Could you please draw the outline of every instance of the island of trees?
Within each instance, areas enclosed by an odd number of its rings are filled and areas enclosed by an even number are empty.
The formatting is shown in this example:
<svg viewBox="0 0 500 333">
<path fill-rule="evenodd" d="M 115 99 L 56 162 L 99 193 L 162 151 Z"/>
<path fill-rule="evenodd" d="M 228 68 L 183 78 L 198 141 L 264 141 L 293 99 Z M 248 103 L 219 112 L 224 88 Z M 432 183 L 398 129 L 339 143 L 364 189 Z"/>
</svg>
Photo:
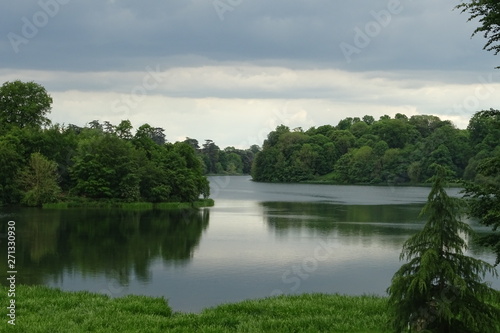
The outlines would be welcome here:
<svg viewBox="0 0 500 333">
<path fill-rule="evenodd" d="M 262 151 L 256 155 L 252 171 L 254 181 L 273 182 L 288 182 L 319 181 L 346 184 L 414 184 L 426 182 L 432 175 L 431 164 L 443 165 L 456 179 L 474 180 L 478 176 L 477 167 L 486 159 L 500 156 L 500 112 L 493 110 L 489 110 L 476 113 L 470 120 L 467 129 L 459 129 L 451 122 L 432 115 L 416 115 L 409 117 L 399 113 L 392 118 L 386 115 L 377 120 L 369 116 L 342 119 L 336 126 L 325 125 L 304 130 L 300 128 L 291 129 L 282 124 L 269 134 L 263 144 Z"/>
<path fill-rule="evenodd" d="M 87 199 L 92 200 L 116 200 L 120 202 L 195 202 L 202 196 L 209 197 L 209 183 L 204 174 L 204 166 L 202 160 L 190 144 L 183 142 L 167 143 L 162 129 L 144 123 L 132 134 L 133 127 L 130 121 L 124 120 L 117 125 L 92 121 L 86 127 L 51 125 L 46 115 L 50 111 L 52 100 L 43 87 L 33 82 L 14 81 L 5 83 L 0 89 L 0 154 L 2 162 L 0 166 L 0 204 L 9 205 L 21 203 L 32 207 L 61 200 Z"/>
</svg>

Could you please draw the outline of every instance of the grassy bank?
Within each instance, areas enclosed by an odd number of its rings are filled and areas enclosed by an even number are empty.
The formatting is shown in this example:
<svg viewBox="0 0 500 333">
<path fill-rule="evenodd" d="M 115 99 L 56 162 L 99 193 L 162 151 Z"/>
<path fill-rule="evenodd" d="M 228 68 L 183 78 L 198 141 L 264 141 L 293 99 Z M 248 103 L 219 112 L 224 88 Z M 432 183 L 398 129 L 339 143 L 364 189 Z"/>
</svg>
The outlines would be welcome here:
<svg viewBox="0 0 500 333">
<path fill-rule="evenodd" d="M 197 208 L 214 206 L 214 199 L 201 199 L 191 203 L 187 202 L 167 202 L 161 203 L 139 202 L 123 202 L 112 200 L 106 200 L 96 201 L 81 199 L 78 200 L 63 202 L 44 204 L 43 209 L 57 209 L 80 208 L 117 208 L 135 210 L 167 209 L 174 209 Z"/>
<path fill-rule="evenodd" d="M 141 296 L 130 296 L 113 299 L 105 295 L 82 292 L 66 292 L 39 286 L 35 287 L 17 286 L 16 293 L 16 326 L 12 327 L 7 323 L 6 308 L 8 301 L 6 288 L 2 286 L 0 299 L 3 311 L 0 331 L 5 332 L 11 331 L 36 333 L 57 332 L 212 332 L 323 332 L 365 332 L 369 333 L 388 332 L 387 325 L 386 302 L 384 298 L 368 296 L 350 296 L 315 294 L 306 294 L 298 296 L 283 296 L 223 305 L 205 310 L 199 314 L 173 313 L 164 299 Z"/>
</svg>

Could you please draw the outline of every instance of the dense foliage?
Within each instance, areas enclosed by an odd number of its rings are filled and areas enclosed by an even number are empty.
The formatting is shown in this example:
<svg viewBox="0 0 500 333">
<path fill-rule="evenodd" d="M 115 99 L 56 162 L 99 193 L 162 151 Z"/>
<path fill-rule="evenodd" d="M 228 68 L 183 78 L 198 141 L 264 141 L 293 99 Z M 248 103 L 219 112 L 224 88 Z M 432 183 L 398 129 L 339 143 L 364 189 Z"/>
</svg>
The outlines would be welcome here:
<svg viewBox="0 0 500 333">
<path fill-rule="evenodd" d="M 192 146 L 203 161 L 205 174 L 228 174 L 232 175 L 245 174 L 250 174 L 255 154 L 261 150 L 257 145 L 253 145 L 248 149 L 236 149 L 235 147 L 231 146 L 221 149 L 217 146 L 213 140 L 206 139 L 204 144 L 200 148 L 198 140 L 190 138 L 186 138 L 184 142 Z"/>
<path fill-rule="evenodd" d="M 469 21 L 479 20 L 480 26 L 476 28 L 473 34 L 481 33 L 487 40 L 484 49 L 488 51 L 494 51 L 497 55 L 500 51 L 500 3 L 496 0 L 472 0 L 466 1 L 456 7 L 469 14 L 470 14 Z"/>
<path fill-rule="evenodd" d="M 405 242 L 400 258 L 408 260 L 395 274 L 388 290 L 389 296 L 389 304 L 392 310 L 394 332 L 403 332 L 410 325 L 411 331 L 469 333 L 497 332 L 500 311 L 490 303 L 500 301 L 500 294 L 481 279 L 488 273 L 497 274 L 493 267 L 484 261 L 464 255 L 468 247 L 467 241 L 473 234 L 471 227 L 458 219 L 459 211 L 458 199 L 449 197 L 444 189 L 446 168 L 438 167 L 437 173 L 433 178 L 433 186 L 428 197 L 428 202 L 421 212 L 429 218 L 423 229 Z"/>
<path fill-rule="evenodd" d="M 477 114 L 473 116 L 467 129 L 462 130 L 457 128 L 449 121 L 430 115 L 417 115 L 409 117 L 399 113 L 393 118 L 384 115 L 377 122 L 371 115 L 361 118 L 347 118 L 340 121 L 337 126 L 327 125 L 311 128 L 305 131 L 300 128 L 292 130 L 282 124 L 269 134 L 263 145 L 262 151 L 255 156 L 252 172 L 253 179 L 257 181 L 276 182 L 294 182 L 314 180 L 328 181 L 338 183 L 369 183 L 374 184 L 423 183 L 433 175 L 429 166 L 435 163 L 442 165 L 457 179 L 474 180 L 477 175 L 477 165 L 486 158 L 500 155 L 500 132 L 495 125 L 496 120 L 485 120 Z"/>
<path fill-rule="evenodd" d="M 32 126 L 40 126 L 50 124 L 50 120 L 45 115 L 50 112 L 52 99 L 46 91 L 44 87 L 34 82 L 24 82 L 17 80 L 16 81 L 4 83 L 0 88 L 0 130 L 15 126 L 19 127 Z"/>
<path fill-rule="evenodd" d="M 117 127 L 108 123 L 104 127 L 94 120 L 89 127 L 80 128 L 73 125 L 65 127 L 56 125 L 43 129 L 37 126 L 13 127 L 0 135 L 0 154 L 6 163 L 1 166 L 0 182 L 1 190 L 0 203 L 5 204 L 23 203 L 36 206 L 68 197 L 85 197 L 93 200 L 106 199 L 114 199 L 129 202 L 137 201 L 162 202 L 173 201 L 192 202 L 198 199 L 200 195 L 207 197 L 209 193 L 208 181 L 203 174 L 203 164 L 190 145 L 183 143 L 165 143 L 158 134 L 163 132 L 147 124 L 142 125 L 133 136 L 130 131 L 132 127 L 129 121 L 123 121 Z"/>
<path fill-rule="evenodd" d="M 500 264 L 500 233 L 498 229 L 500 228 L 500 147 L 498 139 L 500 135 L 500 111 L 491 110 L 477 113 L 471 122 L 473 133 L 480 133 L 480 135 L 473 135 L 476 142 L 474 147 L 476 151 L 480 151 L 475 159 L 472 159 L 475 178 L 475 182 L 466 182 L 464 192 L 469 205 L 469 215 L 478 219 L 483 224 L 491 228 L 497 232 L 486 235 L 480 239 L 482 243 L 493 248 L 497 255 L 496 264 Z"/>
<path fill-rule="evenodd" d="M 3 162 L 0 166 L 0 204 L 14 204 L 21 203 L 33 206 L 38 206 L 68 197 L 85 197 L 93 200 L 108 199 L 129 202 L 142 200 L 152 202 L 166 202 L 170 201 L 195 202 L 201 194 L 206 198 L 209 194 L 209 182 L 203 174 L 204 170 L 203 163 L 191 146 L 185 143 L 167 143 L 162 129 L 145 124 L 139 127 L 133 136 L 131 121 L 125 120 L 115 126 L 106 121 L 103 125 L 94 120 L 86 127 L 50 125 L 50 120 L 45 115 L 50 112 L 52 100 L 43 87 L 33 82 L 14 81 L 5 83 L 0 89 L 0 155 Z"/>
</svg>

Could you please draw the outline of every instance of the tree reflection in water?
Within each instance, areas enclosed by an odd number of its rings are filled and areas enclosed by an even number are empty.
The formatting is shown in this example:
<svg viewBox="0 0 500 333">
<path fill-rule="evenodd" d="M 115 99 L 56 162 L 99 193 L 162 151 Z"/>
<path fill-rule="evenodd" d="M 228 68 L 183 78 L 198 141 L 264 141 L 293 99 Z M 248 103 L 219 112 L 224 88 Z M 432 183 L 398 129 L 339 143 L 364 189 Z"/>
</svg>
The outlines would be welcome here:
<svg viewBox="0 0 500 333">
<path fill-rule="evenodd" d="M 24 208 L 15 213 L 17 237 L 16 258 L 17 266 L 23 269 L 18 276 L 20 284 L 42 284 L 49 280 L 60 281 L 65 273 L 77 272 L 83 276 L 103 275 L 107 278 L 114 278 L 121 284 L 128 284 L 132 273 L 138 281 L 148 281 L 151 262 L 160 259 L 172 265 L 182 265 L 190 260 L 200 241 L 203 231 L 207 229 L 209 222 L 209 209 L 204 209 L 131 211 L 115 209 L 85 209 L 47 210 Z M 7 272 L 6 261 L 1 261 L 0 268 L 2 272 Z M 7 243 L 2 241 L 0 244 L 5 254 Z M 0 232 L 5 232 L 6 223 L 1 228 Z"/>
</svg>

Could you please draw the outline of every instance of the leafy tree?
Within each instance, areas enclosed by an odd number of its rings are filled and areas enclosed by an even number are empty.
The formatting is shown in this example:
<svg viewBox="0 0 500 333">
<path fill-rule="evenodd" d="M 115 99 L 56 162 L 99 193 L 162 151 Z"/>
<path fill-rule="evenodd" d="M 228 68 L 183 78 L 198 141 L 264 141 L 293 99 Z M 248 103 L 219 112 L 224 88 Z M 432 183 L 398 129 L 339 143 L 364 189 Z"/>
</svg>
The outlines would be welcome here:
<svg viewBox="0 0 500 333">
<path fill-rule="evenodd" d="M 22 155 L 19 151 L 19 140 L 16 138 L 10 138 L 4 137 L 0 139 L 0 159 L 3 163 L 0 163 L 0 205 L 13 204 L 17 202 L 20 196 L 20 190 L 16 183 L 17 172 L 21 169 L 24 161 Z"/>
<path fill-rule="evenodd" d="M 468 21 L 479 19 L 480 26 L 473 31 L 473 36 L 478 33 L 482 33 L 485 38 L 487 38 L 487 41 L 483 49 L 490 51 L 494 51 L 496 56 L 500 51 L 500 3 L 496 0 L 471 0 L 461 4 L 456 7 L 462 10 L 462 12 L 466 12 L 470 14 Z"/>
<path fill-rule="evenodd" d="M 252 178 L 256 181 L 260 181 L 277 182 L 282 181 L 280 174 L 283 171 L 278 169 L 277 170 L 278 162 L 283 159 L 283 155 L 280 150 L 276 147 L 267 147 L 256 155 L 253 163 L 251 172 Z"/>
<path fill-rule="evenodd" d="M 467 170 L 472 174 L 468 177 L 473 181 L 465 183 L 464 196 L 468 199 L 469 205 L 469 214 L 474 217 L 479 219 L 480 223 L 492 228 L 495 232 L 482 238 L 481 242 L 485 245 L 491 246 L 497 254 L 496 265 L 500 264 L 500 235 L 497 230 L 500 226 L 500 146 L 497 145 L 500 140 L 500 111 L 491 109 L 490 110 L 478 112 L 471 118 L 468 129 L 471 133 L 471 139 L 475 145 L 476 150 L 480 150 L 470 162 Z M 473 172 L 469 170 L 474 168 Z"/>
<path fill-rule="evenodd" d="M 373 149 L 367 145 L 352 151 L 352 158 L 349 165 L 349 178 L 356 182 L 363 183 L 370 183 L 375 178 L 374 174 L 377 168 L 377 161 L 376 157 L 373 153 Z"/>
<path fill-rule="evenodd" d="M 449 122 L 442 122 L 440 118 L 436 116 L 430 115 L 415 115 L 410 117 L 409 122 L 420 134 L 424 138 L 431 134 L 434 130 L 445 124 L 449 124 Z"/>
<path fill-rule="evenodd" d="M 337 126 L 335 127 L 339 130 L 346 130 L 350 129 L 350 128 L 354 123 L 354 119 L 351 117 L 347 117 L 347 118 L 340 120 Z"/>
<path fill-rule="evenodd" d="M 192 138 L 186 137 L 184 143 L 186 143 L 193 147 L 194 150 L 195 148 L 195 151 L 199 151 L 200 149 L 198 140 Z"/>
<path fill-rule="evenodd" d="M 212 140 L 207 139 L 203 145 L 202 151 L 204 155 L 204 161 L 207 168 L 207 172 L 210 173 L 218 173 L 217 166 L 218 161 L 219 163 L 220 149 Z"/>
<path fill-rule="evenodd" d="M 297 152 L 301 149 L 302 145 L 306 144 L 308 140 L 308 136 L 301 132 L 288 132 L 290 133 L 285 133 L 280 136 L 278 145 L 287 159 L 290 160 L 293 154 Z"/>
<path fill-rule="evenodd" d="M 414 162 L 413 162 L 408 166 L 407 173 L 411 183 L 417 183 L 420 181 L 422 173 L 422 166 L 420 162 L 416 161 Z"/>
<path fill-rule="evenodd" d="M 371 132 L 379 137 L 383 140 L 388 144 L 390 148 L 402 148 L 408 143 L 412 142 L 415 136 L 415 131 L 408 123 L 403 120 L 399 119 L 383 119 L 371 125 Z"/>
<path fill-rule="evenodd" d="M 251 145 L 249 150 L 253 153 L 256 154 L 261 151 L 261 149 L 258 145 L 254 144 L 255 145 Z"/>
<path fill-rule="evenodd" d="M 77 152 L 73 158 L 74 165 L 71 168 L 71 175 L 76 184 L 74 190 L 81 195 L 88 197 L 97 199 L 102 198 L 119 198 L 131 201 L 137 200 L 139 196 L 138 155 L 130 142 L 118 138 L 117 136 L 108 134 L 98 134 L 79 142 Z"/>
<path fill-rule="evenodd" d="M 404 183 L 408 177 L 407 173 L 408 165 L 408 159 L 406 155 L 404 150 L 396 148 L 390 148 L 385 151 L 382 157 L 382 162 L 383 170 L 381 176 L 381 178 L 384 182 L 393 184 L 398 183 Z"/>
<path fill-rule="evenodd" d="M 103 125 L 103 128 L 104 132 L 110 134 L 114 134 L 116 129 L 116 127 L 108 121 L 105 121 Z"/>
<path fill-rule="evenodd" d="M 186 143 L 176 142 L 173 146 L 173 151 L 181 157 L 185 161 L 184 165 L 185 169 L 179 169 L 178 173 L 179 172 L 184 173 L 190 175 L 191 180 L 194 184 L 194 189 L 188 194 L 184 194 L 182 201 L 188 202 L 192 202 L 198 199 L 200 194 L 207 198 L 210 192 L 209 183 L 207 179 L 203 175 L 203 164 L 200 158 L 196 154 L 196 152 L 193 147 Z M 235 154 L 238 158 L 240 157 Z"/>
<path fill-rule="evenodd" d="M 54 162 L 47 159 L 46 157 L 39 153 L 33 153 L 30 157 L 28 166 L 27 166 L 20 172 L 19 181 L 24 192 L 22 200 L 23 203 L 29 206 L 40 206 L 45 203 L 55 202 L 61 190 L 58 184 L 57 164 Z"/>
<path fill-rule="evenodd" d="M 252 150 L 252 148 L 244 150 L 238 150 L 237 152 L 240 156 L 240 157 L 242 164 L 242 173 L 245 174 L 250 174 L 253 161 L 255 157 L 255 155 L 258 151 L 258 145 L 257 147 L 257 151 L 254 153 Z"/>
<path fill-rule="evenodd" d="M 127 140 L 129 140 L 133 138 L 133 136 L 131 132 L 133 128 L 132 123 L 128 120 L 122 120 L 119 125 L 118 124 L 115 128 L 115 132 L 118 137 Z"/>
<path fill-rule="evenodd" d="M 312 177 L 316 169 L 316 164 L 318 164 L 320 156 L 319 152 L 320 148 L 316 145 L 312 145 L 308 143 L 306 143 L 301 146 L 300 150 L 296 150 L 291 159 L 292 164 L 290 170 L 292 181 L 299 181 L 309 179 Z"/>
<path fill-rule="evenodd" d="M 280 125 L 274 130 L 276 131 L 271 131 L 268 135 L 266 140 L 264 141 L 263 148 L 264 148 L 277 145 L 279 140 L 280 136 L 286 133 L 289 133 L 290 131 L 289 127 L 288 127 L 284 125 Z"/>
<path fill-rule="evenodd" d="M 243 163 L 239 154 L 232 152 L 227 154 L 226 159 L 227 160 L 226 171 L 231 174 L 241 174 L 243 171 Z"/>
<path fill-rule="evenodd" d="M 318 155 L 319 153 L 316 169 L 318 175 L 324 175 L 330 173 L 333 169 L 336 162 L 338 158 L 337 150 L 335 146 L 332 142 L 328 142 L 321 146 L 321 151 L 318 151 Z"/>
<path fill-rule="evenodd" d="M 353 134 L 355 136 L 358 138 L 359 138 L 363 135 L 368 132 L 368 128 L 369 126 L 366 122 L 362 121 L 364 122 L 357 122 L 351 125 L 350 130 Z"/>
<path fill-rule="evenodd" d="M 148 124 L 143 124 L 145 125 L 140 126 L 137 131 L 134 137 L 140 140 L 141 139 L 150 139 L 155 143 L 159 145 L 161 145 L 165 144 L 166 140 L 165 138 L 164 129 L 159 127 L 153 127 Z"/>
<path fill-rule="evenodd" d="M 500 111 L 498 110 L 490 109 L 476 112 L 469 122 L 467 129 L 469 133 L 471 146 L 477 151 L 484 149 L 493 149 L 497 146 L 500 139 L 500 118 Z"/>
<path fill-rule="evenodd" d="M 398 112 L 395 116 L 395 119 L 398 119 L 404 121 L 408 121 L 408 117 L 406 115 L 399 113 Z"/>
<path fill-rule="evenodd" d="M 423 332 L 468 332 L 481 333 L 498 331 L 498 321 L 500 310 L 488 302 L 500 300 L 499 293 L 482 280 L 487 272 L 496 275 L 494 267 L 481 260 L 466 256 L 467 242 L 463 237 L 471 238 L 473 231 L 469 225 L 458 220 L 459 208 L 458 199 L 450 198 L 445 191 L 446 168 L 436 166 L 437 171 L 432 179 L 433 185 L 426 204 L 421 213 L 429 217 L 423 229 L 404 243 L 400 258 L 408 260 L 394 275 L 391 285 L 388 289 L 394 332 L 404 332 L 410 324 L 412 331 Z"/>
<path fill-rule="evenodd" d="M 45 116 L 51 109 L 52 99 L 47 92 L 44 87 L 34 82 L 23 82 L 18 80 L 11 82 L 6 82 L 0 88 L 0 126 L 5 129 L 11 126 L 16 126 L 22 128 L 28 126 L 40 127 L 44 125 L 50 125 L 50 120 Z"/>
<path fill-rule="evenodd" d="M 431 166 L 434 164 L 438 164 L 444 167 L 448 170 L 450 174 L 453 174 L 453 176 L 456 176 L 455 167 L 452 160 L 452 157 L 448 148 L 444 144 L 440 144 L 435 150 L 430 153 L 428 157 L 424 159 L 423 163 L 424 167 L 424 170 L 427 170 L 427 175 L 425 172 L 424 175 L 425 177 L 431 176 L 430 173 L 432 169 Z"/>
<path fill-rule="evenodd" d="M 475 183 L 465 183 L 464 196 L 468 199 L 469 205 L 469 214 L 473 217 L 478 218 L 482 224 L 492 228 L 495 232 L 483 237 L 480 239 L 482 244 L 493 248 L 496 253 L 496 265 L 500 264 L 500 234 L 498 230 L 500 227 L 500 153 L 496 156 L 485 160 L 478 167 L 478 176 Z"/>
<path fill-rule="evenodd" d="M 383 156 L 385 153 L 389 148 L 388 144 L 385 141 L 381 140 L 374 145 L 374 153 L 379 156 Z"/>
<path fill-rule="evenodd" d="M 351 178 L 350 167 L 353 158 L 352 153 L 352 152 L 343 155 L 339 158 L 335 164 L 334 171 L 334 179 L 337 181 L 341 183 L 347 183 L 354 182 L 356 181 Z"/>
<path fill-rule="evenodd" d="M 337 130 L 330 133 L 330 137 L 338 151 L 339 156 L 345 154 L 349 151 L 350 148 L 354 147 L 354 145 L 356 141 L 356 139 L 352 133 L 346 130 Z"/>
<path fill-rule="evenodd" d="M 374 117 L 370 115 L 367 115 L 363 116 L 362 120 L 368 125 L 372 125 L 375 121 Z"/>
<path fill-rule="evenodd" d="M 103 131 L 103 126 L 98 120 L 94 120 L 88 123 L 89 127 L 89 128 L 94 130 Z"/>
</svg>

